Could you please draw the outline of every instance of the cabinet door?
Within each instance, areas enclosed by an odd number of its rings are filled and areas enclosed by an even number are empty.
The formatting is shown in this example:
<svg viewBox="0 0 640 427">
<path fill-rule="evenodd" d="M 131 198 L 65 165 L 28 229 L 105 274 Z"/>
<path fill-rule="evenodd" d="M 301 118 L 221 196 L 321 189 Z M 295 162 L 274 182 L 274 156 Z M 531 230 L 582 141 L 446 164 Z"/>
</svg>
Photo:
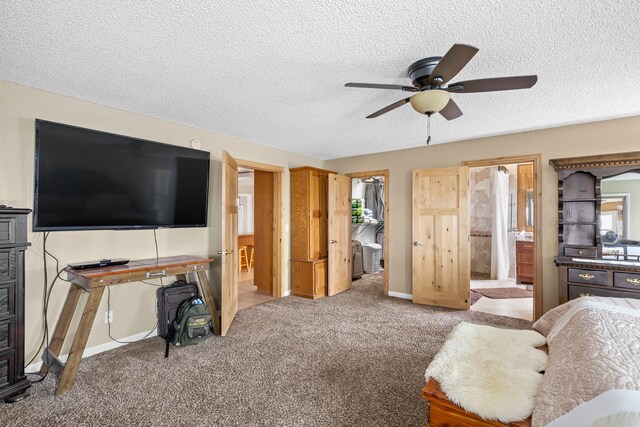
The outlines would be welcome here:
<svg viewBox="0 0 640 427">
<path fill-rule="evenodd" d="M 326 214 L 327 182 L 326 174 L 312 170 L 309 173 L 309 232 L 309 259 L 319 259 L 327 256 L 327 229 Z"/>
<path fill-rule="evenodd" d="M 327 261 L 322 261 L 314 263 L 313 275 L 314 285 L 314 297 L 317 298 L 326 295 L 327 269 Z"/>
</svg>

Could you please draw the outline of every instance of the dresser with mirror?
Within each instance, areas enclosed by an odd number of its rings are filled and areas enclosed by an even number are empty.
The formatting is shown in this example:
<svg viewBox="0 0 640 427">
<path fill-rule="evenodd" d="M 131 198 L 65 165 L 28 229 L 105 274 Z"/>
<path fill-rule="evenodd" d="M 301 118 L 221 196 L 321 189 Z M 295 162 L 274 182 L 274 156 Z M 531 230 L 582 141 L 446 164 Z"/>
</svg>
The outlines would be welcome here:
<svg viewBox="0 0 640 427">
<path fill-rule="evenodd" d="M 558 173 L 558 256 L 554 259 L 559 271 L 560 303 L 583 296 L 608 296 L 640 299 L 640 152 L 625 153 L 555 159 L 549 161 Z"/>
</svg>

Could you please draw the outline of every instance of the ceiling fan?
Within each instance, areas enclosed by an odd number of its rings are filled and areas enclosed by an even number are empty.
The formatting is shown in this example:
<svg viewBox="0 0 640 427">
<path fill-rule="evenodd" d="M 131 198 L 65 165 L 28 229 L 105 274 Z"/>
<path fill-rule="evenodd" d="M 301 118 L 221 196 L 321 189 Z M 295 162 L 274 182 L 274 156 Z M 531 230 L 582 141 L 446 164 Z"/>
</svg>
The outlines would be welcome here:
<svg viewBox="0 0 640 427">
<path fill-rule="evenodd" d="M 537 81 L 537 75 L 491 78 L 461 81 L 443 86 L 459 73 L 478 51 L 478 48 L 463 44 L 454 44 L 443 57 L 437 56 L 425 58 L 415 62 L 408 67 L 408 74 L 412 81 L 413 86 L 408 86 L 387 84 L 347 83 L 346 87 L 400 90 L 416 94 L 391 104 L 371 114 L 365 118 L 375 118 L 380 116 L 408 103 L 412 105 L 415 111 L 428 116 L 438 112 L 449 121 L 462 116 L 462 112 L 456 103 L 450 97 L 450 93 L 472 93 L 511 90 L 531 88 Z"/>
</svg>

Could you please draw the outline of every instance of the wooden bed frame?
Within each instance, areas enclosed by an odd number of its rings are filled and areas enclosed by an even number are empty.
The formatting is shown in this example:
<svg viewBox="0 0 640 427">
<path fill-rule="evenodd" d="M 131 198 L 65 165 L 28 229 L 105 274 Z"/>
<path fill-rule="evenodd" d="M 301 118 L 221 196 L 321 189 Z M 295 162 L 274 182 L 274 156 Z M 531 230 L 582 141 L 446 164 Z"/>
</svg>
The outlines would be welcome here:
<svg viewBox="0 0 640 427">
<path fill-rule="evenodd" d="M 473 413 L 468 412 L 448 399 L 445 393 L 441 390 L 440 385 L 437 381 L 431 378 L 422 390 L 422 397 L 429 402 L 429 427 L 452 427 L 456 426 L 465 427 L 494 426 L 507 427 L 531 427 L 531 416 L 526 420 L 506 424 L 496 421 L 486 420 Z"/>
</svg>

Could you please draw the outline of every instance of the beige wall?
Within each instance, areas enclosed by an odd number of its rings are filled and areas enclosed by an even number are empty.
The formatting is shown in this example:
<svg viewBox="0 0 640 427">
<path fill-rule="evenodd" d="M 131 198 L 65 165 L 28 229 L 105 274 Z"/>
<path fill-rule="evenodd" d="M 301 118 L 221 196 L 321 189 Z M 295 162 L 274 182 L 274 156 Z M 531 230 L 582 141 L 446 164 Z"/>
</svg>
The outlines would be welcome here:
<svg viewBox="0 0 640 427">
<path fill-rule="evenodd" d="M 220 247 L 220 207 L 221 151 L 225 149 L 238 158 L 288 167 L 307 165 L 332 169 L 345 173 L 390 168 L 390 221 L 387 225 L 390 235 L 390 291 L 411 294 L 411 250 L 409 245 L 411 236 L 411 170 L 459 165 L 462 161 L 540 153 L 543 160 L 543 270 L 544 306 L 546 310 L 557 304 L 557 278 L 553 258 L 556 252 L 557 188 L 556 174 L 548 164 L 550 158 L 631 151 L 636 151 L 640 145 L 640 117 L 593 123 L 504 136 L 494 137 L 335 160 L 327 162 L 156 119 L 6 82 L 0 82 L 0 202 L 17 207 L 33 207 L 34 145 L 34 119 L 39 118 L 184 146 L 195 138 L 201 141 L 203 149 L 210 151 L 212 158 L 212 179 L 208 228 L 158 230 L 160 256 L 183 254 L 213 256 Z M 51 233 L 47 247 L 64 264 L 87 260 L 116 257 L 135 259 L 155 256 L 153 233 L 149 230 L 129 231 L 84 231 Z M 111 304 L 114 315 L 112 333 L 117 339 L 150 330 L 155 324 L 155 287 L 137 283 L 116 286 L 112 289 Z M 43 233 L 30 233 L 31 248 L 26 253 L 26 347 L 28 360 L 33 355 L 41 336 L 41 313 L 43 280 L 42 249 Z M 104 297 L 88 345 L 93 346 L 109 342 L 104 317 L 107 302 Z M 69 285 L 59 281 L 52 294 L 49 320 L 55 322 Z M 285 173 L 285 224 L 289 224 L 289 175 Z M 285 239 L 285 260 L 289 258 L 289 235 Z M 53 263 L 49 261 L 49 278 L 54 275 Z M 288 284 L 288 263 L 284 274 Z"/>
<path fill-rule="evenodd" d="M 210 150 L 212 161 L 212 176 L 209 211 L 209 228 L 163 229 L 157 231 L 160 256 L 180 255 L 213 256 L 220 249 L 221 197 L 221 153 L 223 149 L 238 158 L 282 166 L 286 168 L 307 165 L 322 167 L 323 161 L 216 134 L 35 89 L 0 81 L 0 203 L 15 207 L 33 208 L 34 156 L 34 119 L 38 118 L 178 145 L 187 147 L 193 138 L 201 141 L 203 150 Z M 73 262 L 117 257 L 139 259 L 155 256 L 153 233 L 150 229 L 129 231 L 90 231 L 52 232 L 47 241 L 47 249 L 61 260 L 63 265 Z M 150 330 L 155 324 L 155 287 L 139 283 L 114 286 L 111 292 L 111 307 L 114 312 L 112 335 L 118 339 Z M 43 286 L 44 272 L 42 258 L 43 233 L 30 233 L 29 238 L 33 245 L 26 253 L 26 348 L 27 361 L 33 356 L 41 336 Z M 92 346 L 109 342 L 104 317 L 107 299 L 105 295 L 87 345 Z M 68 288 L 68 283 L 58 282 L 52 294 L 49 313 L 49 321 L 55 323 Z M 289 224 L 289 178 L 288 171 L 285 175 L 285 224 Z M 288 232 L 285 241 L 285 260 L 289 258 L 289 239 Z M 48 268 L 49 278 L 55 276 L 53 263 L 49 259 Z M 288 267 L 284 272 L 288 290 Z"/>
<path fill-rule="evenodd" d="M 390 169 L 390 207 L 391 222 L 387 224 L 389 243 L 390 291 L 412 294 L 411 275 L 411 171 L 415 169 L 458 166 L 464 161 L 533 154 L 542 154 L 542 188 L 543 234 L 542 238 L 544 306 L 546 311 L 558 304 L 557 273 L 553 260 L 557 250 L 557 175 L 548 162 L 551 158 L 634 151 L 640 149 L 640 116 L 623 119 L 576 125 L 523 133 L 457 142 L 383 153 L 332 160 L 326 163 L 327 168 L 344 173 L 384 169 Z M 450 122 L 448 126 L 462 126 L 462 123 Z M 416 138 L 422 138 L 417 130 Z"/>
</svg>

